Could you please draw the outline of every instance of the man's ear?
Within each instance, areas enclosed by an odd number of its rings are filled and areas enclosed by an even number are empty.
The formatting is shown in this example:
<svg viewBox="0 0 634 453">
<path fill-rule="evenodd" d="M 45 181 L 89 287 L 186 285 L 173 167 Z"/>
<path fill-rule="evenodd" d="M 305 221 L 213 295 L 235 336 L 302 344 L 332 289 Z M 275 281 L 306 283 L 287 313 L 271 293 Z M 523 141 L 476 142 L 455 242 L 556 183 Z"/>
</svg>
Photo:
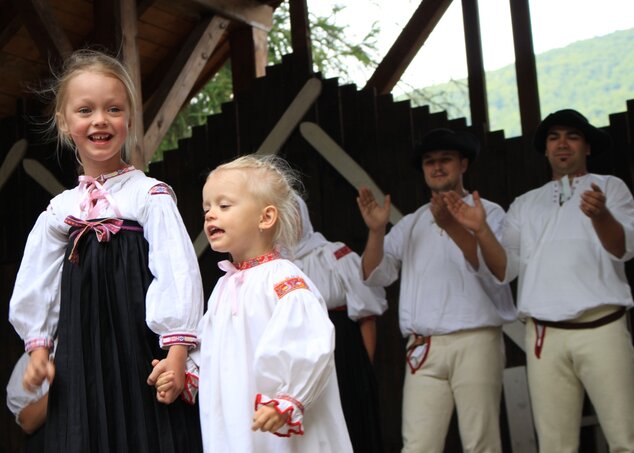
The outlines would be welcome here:
<svg viewBox="0 0 634 453">
<path fill-rule="evenodd" d="M 469 164 L 469 160 L 466 158 L 462 158 L 461 161 L 461 173 L 463 174 L 465 173 L 467 169 Z"/>
<path fill-rule="evenodd" d="M 273 228 L 277 220 L 278 216 L 278 211 L 276 207 L 271 205 L 267 205 L 262 211 L 260 219 L 259 226 L 258 224 L 260 230 L 264 230 Z"/>
</svg>

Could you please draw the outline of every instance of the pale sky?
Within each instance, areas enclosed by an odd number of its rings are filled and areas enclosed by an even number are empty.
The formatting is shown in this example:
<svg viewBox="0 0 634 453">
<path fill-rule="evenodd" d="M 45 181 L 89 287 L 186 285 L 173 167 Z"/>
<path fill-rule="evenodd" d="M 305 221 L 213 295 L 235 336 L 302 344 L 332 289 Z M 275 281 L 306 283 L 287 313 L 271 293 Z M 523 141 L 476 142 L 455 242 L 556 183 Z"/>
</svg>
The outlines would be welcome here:
<svg viewBox="0 0 634 453">
<path fill-rule="evenodd" d="M 634 0 L 529 0 L 533 33 L 533 45 L 536 54 L 562 47 L 576 41 L 604 35 L 619 30 L 634 28 Z M 443 17 L 404 74 L 403 81 L 417 88 L 421 88 L 453 79 L 462 79 L 467 75 L 461 7 L 461 1 L 454 0 Z M 337 15 L 337 24 L 347 25 L 347 32 L 356 43 L 370 29 L 372 22 L 377 21 L 381 30 L 379 42 L 379 57 L 383 58 L 415 10 L 420 4 L 420 0 L 308 0 L 309 10 L 319 15 L 327 15 L 333 4 L 345 5 L 345 9 Z M 509 0 L 479 0 L 480 22 L 485 70 L 494 70 L 514 62 L 514 53 L 510 17 Z M 356 84 L 362 87 L 372 73 L 359 71 L 359 75 L 354 77 Z M 395 93 L 400 94 L 397 86 Z"/>
</svg>

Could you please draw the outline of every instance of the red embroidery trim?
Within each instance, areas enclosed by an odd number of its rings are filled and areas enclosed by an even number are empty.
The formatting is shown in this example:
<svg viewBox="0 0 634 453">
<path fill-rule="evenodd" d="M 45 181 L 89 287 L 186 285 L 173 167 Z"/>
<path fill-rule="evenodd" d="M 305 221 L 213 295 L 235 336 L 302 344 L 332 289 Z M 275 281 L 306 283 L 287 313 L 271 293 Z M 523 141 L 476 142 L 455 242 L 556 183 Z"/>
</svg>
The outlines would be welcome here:
<svg viewBox="0 0 634 453">
<path fill-rule="evenodd" d="M 164 347 L 175 345 L 186 345 L 192 347 L 197 346 L 197 338 L 195 335 L 182 333 L 173 334 L 165 335 L 161 337 L 161 346 Z"/>
<path fill-rule="evenodd" d="M 278 413 L 283 415 L 288 413 L 286 425 L 289 426 L 288 432 L 286 434 L 282 434 L 277 432 L 273 433 L 275 435 L 279 437 L 289 437 L 293 434 L 300 435 L 304 434 L 301 421 L 295 422 L 291 422 L 294 409 L 292 406 L 283 411 L 279 407 L 279 402 L 273 399 L 266 402 L 262 402 L 262 394 L 256 394 L 255 407 L 256 411 L 260 405 L 264 405 L 269 406 L 275 408 Z M 303 406 L 299 406 L 303 408 Z"/>
<path fill-rule="evenodd" d="M 344 246 L 335 251 L 334 254 L 335 258 L 338 260 L 350 253 L 353 251 L 346 245 L 344 245 Z"/>
<path fill-rule="evenodd" d="M 72 216 L 67 216 L 64 221 L 67 224 L 78 229 L 71 233 L 70 238 L 73 239 L 73 247 L 68 259 L 75 264 L 79 264 L 79 253 L 77 249 L 78 244 L 83 235 L 91 230 L 94 231 L 99 242 L 109 242 L 112 235 L 117 234 L 120 229 L 124 228 L 123 224 L 123 220 L 116 218 L 108 218 L 97 221 L 85 221 Z M 130 228 L 137 228 L 135 227 L 127 227 Z"/>
<path fill-rule="evenodd" d="M 167 185 L 163 183 L 160 183 L 150 188 L 149 193 L 151 195 L 171 195 L 171 189 Z"/>
<path fill-rule="evenodd" d="M 274 289 L 279 299 L 280 299 L 289 293 L 294 290 L 301 289 L 308 289 L 307 285 L 303 278 L 299 277 L 291 277 L 275 285 Z"/>
<path fill-rule="evenodd" d="M 294 404 L 302 413 L 303 415 L 304 411 L 304 405 L 300 402 L 291 396 L 287 394 L 281 394 L 277 396 L 277 399 L 280 399 L 288 401 Z"/>
<path fill-rule="evenodd" d="M 35 349 L 42 347 L 52 350 L 54 346 L 54 341 L 49 339 L 43 338 L 34 339 L 30 340 L 25 343 L 25 352 L 30 352 Z"/>
<path fill-rule="evenodd" d="M 196 396 L 199 386 L 199 377 L 192 373 L 186 372 L 185 383 L 183 391 L 181 394 L 181 399 L 187 403 L 187 404 L 194 405 Z"/>
<path fill-rule="evenodd" d="M 280 254 L 277 250 L 264 255 L 262 255 L 233 265 L 239 270 L 243 270 L 251 268 L 264 263 L 272 261 L 276 259 L 280 258 Z"/>
<path fill-rule="evenodd" d="M 118 176 L 119 176 L 128 172 L 135 170 L 134 166 L 131 165 L 124 168 L 119 169 L 110 173 L 100 175 L 96 178 L 95 179 L 101 183 L 103 183 L 108 179 Z"/>
</svg>

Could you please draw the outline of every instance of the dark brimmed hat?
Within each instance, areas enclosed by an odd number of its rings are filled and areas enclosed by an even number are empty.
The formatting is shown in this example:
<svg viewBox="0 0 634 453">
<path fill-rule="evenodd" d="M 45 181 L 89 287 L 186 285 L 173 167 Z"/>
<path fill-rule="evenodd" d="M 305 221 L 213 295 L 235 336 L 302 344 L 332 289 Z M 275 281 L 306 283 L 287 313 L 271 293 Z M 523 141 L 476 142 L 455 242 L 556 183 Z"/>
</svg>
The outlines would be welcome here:
<svg viewBox="0 0 634 453">
<path fill-rule="evenodd" d="M 421 170 L 422 158 L 425 153 L 433 151 L 452 150 L 460 152 L 470 163 L 475 159 L 480 149 L 480 144 L 477 138 L 473 135 L 467 132 L 459 132 L 446 128 L 437 128 L 429 131 L 423 138 L 421 142 L 415 145 L 412 163 L 418 170 Z"/>
<path fill-rule="evenodd" d="M 593 154 L 597 154 L 611 149 L 612 141 L 608 133 L 590 124 L 586 117 L 577 111 L 572 109 L 563 109 L 550 114 L 540 123 L 535 134 L 533 142 L 535 149 L 542 154 L 546 148 L 546 140 L 549 130 L 554 126 L 565 126 L 577 129 L 583 134 L 586 140 L 591 146 Z"/>
</svg>

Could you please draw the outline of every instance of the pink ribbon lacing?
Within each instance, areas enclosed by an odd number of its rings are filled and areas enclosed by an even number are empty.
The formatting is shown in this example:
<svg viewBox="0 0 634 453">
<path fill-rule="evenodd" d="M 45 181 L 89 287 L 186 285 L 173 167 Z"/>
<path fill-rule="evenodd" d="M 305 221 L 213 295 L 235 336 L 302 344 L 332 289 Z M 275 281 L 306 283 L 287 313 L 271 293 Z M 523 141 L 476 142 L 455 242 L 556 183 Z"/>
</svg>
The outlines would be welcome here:
<svg viewBox="0 0 634 453">
<path fill-rule="evenodd" d="M 244 278 L 244 271 L 235 267 L 229 260 L 225 260 L 218 263 L 218 267 L 222 270 L 226 272 L 225 278 L 219 291 L 216 303 L 214 310 L 214 314 L 217 313 L 218 307 L 221 299 L 224 299 L 225 288 L 229 290 L 227 295 L 231 302 L 231 309 L 232 315 L 236 315 L 238 310 L 238 303 L 237 296 L 238 288 L 242 285 Z"/>
<path fill-rule="evenodd" d="M 106 242 L 110 241 L 112 235 L 117 233 L 122 229 L 133 231 L 144 231 L 141 227 L 123 225 L 123 220 L 115 218 L 109 218 L 96 221 L 85 221 L 72 216 L 67 216 L 64 221 L 67 224 L 78 229 L 71 233 L 71 239 L 73 239 L 73 247 L 69 256 L 69 261 L 77 265 L 79 261 L 79 257 L 77 249 L 78 242 L 85 233 L 90 230 L 94 231 L 99 242 Z"/>
<path fill-rule="evenodd" d="M 122 217 L 120 212 L 114 200 L 111 195 L 103 186 L 99 181 L 99 178 L 95 178 L 85 175 L 79 176 L 79 191 L 83 194 L 80 203 L 80 211 L 84 214 L 83 218 L 92 219 L 103 217 L 103 213 L 109 205 L 115 213 L 115 217 Z"/>
</svg>

